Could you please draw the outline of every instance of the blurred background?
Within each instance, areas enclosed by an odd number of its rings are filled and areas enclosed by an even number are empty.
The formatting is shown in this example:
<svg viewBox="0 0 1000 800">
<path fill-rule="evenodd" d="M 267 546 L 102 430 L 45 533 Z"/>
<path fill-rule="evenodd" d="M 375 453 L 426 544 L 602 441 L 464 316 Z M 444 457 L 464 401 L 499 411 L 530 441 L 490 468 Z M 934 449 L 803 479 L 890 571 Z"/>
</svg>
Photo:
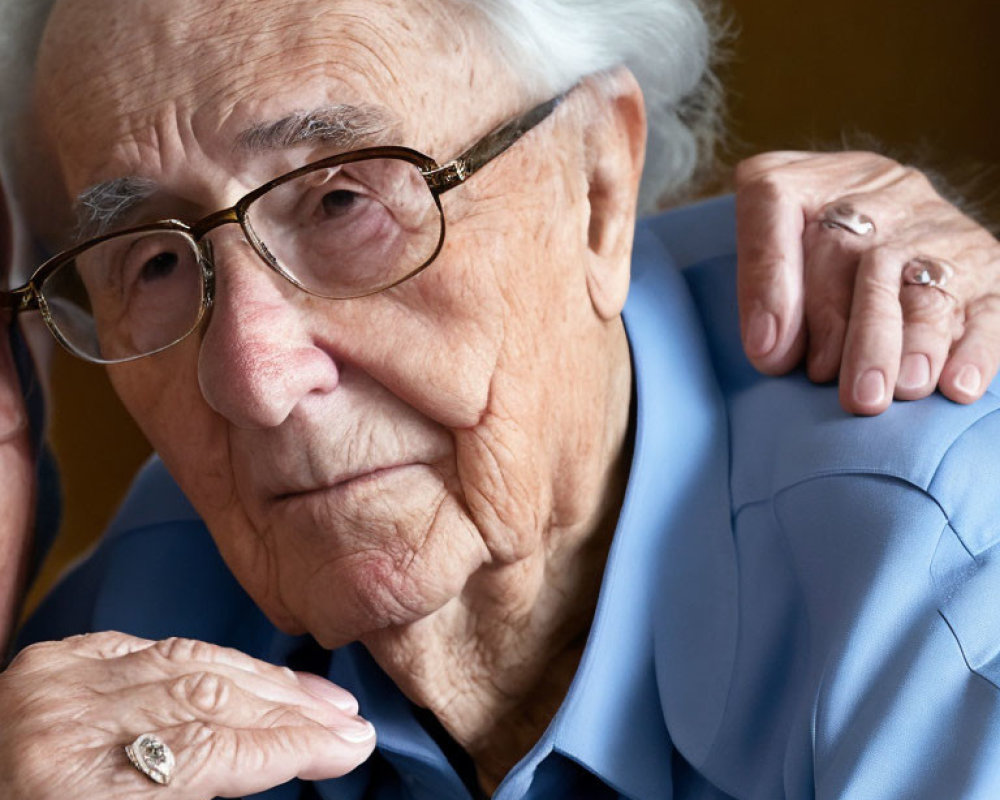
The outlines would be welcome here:
<svg viewBox="0 0 1000 800">
<path fill-rule="evenodd" d="M 983 0 L 841 0 L 831 3 L 806 3 L 801 0 L 726 0 L 724 5 L 733 26 L 729 60 L 721 71 L 729 96 L 731 141 L 723 157 L 731 164 L 744 155 L 770 149 L 805 149 L 874 140 L 887 153 L 936 168 L 972 198 L 995 223 L 1000 217 L 1000 90 L 1000 4 Z M 57 349 L 54 362 L 51 440 L 62 470 L 65 507 L 61 534 L 28 601 L 31 607 L 62 570 L 102 532 L 132 477 L 150 449 L 117 402 L 101 369 L 75 360 Z"/>
</svg>

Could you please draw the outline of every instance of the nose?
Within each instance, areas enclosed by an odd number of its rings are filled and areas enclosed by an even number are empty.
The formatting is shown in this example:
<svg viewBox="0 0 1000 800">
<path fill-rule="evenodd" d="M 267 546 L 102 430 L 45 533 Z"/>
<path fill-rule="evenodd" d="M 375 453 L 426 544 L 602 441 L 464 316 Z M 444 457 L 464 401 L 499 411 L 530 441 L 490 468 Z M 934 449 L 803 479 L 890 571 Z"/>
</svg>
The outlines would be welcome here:
<svg viewBox="0 0 1000 800">
<path fill-rule="evenodd" d="M 212 235 L 215 270 L 215 294 L 210 318 L 203 333 L 198 365 L 198 375 L 202 395 L 211 407 L 237 427 L 251 429 L 278 426 L 288 418 L 306 397 L 333 391 L 339 383 L 339 370 L 332 356 L 317 345 L 310 328 L 310 316 L 305 307 L 312 299 L 264 265 L 237 231 L 232 228 Z"/>
</svg>

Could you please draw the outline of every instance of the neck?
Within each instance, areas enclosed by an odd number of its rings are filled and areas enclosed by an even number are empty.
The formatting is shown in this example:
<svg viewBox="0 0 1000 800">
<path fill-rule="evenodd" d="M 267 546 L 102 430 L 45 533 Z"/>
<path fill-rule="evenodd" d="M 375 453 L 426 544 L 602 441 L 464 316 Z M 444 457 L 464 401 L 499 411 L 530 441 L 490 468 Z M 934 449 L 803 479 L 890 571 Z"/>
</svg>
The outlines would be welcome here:
<svg viewBox="0 0 1000 800">
<path fill-rule="evenodd" d="M 363 640 L 375 659 L 413 703 L 432 711 L 447 731 L 474 758 L 482 786 L 490 792 L 540 738 L 565 697 L 580 661 L 595 609 L 606 560 L 624 495 L 631 455 L 629 428 L 631 376 L 627 346 L 622 332 L 624 354 L 607 419 L 614 434 L 604 462 L 594 464 L 602 491 L 593 492 L 589 511 L 570 526 L 550 525 L 539 539 L 547 545 L 514 563 L 485 566 L 470 578 L 462 593 L 434 614 L 408 626 L 376 632 Z"/>
</svg>

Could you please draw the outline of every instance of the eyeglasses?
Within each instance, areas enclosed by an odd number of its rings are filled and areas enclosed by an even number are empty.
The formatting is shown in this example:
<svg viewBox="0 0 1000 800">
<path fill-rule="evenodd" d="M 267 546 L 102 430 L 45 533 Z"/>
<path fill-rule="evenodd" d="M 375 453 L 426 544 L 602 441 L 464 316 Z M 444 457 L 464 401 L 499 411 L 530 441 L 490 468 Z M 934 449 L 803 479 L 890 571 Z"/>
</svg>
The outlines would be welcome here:
<svg viewBox="0 0 1000 800">
<path fill-rule="evenodd" d="M 104 364 L 126 362 L 165 350 L 195 331 L 213 303 L 214 270 L 208 233 L 221 225 L 237 223 L 254 251 L 271 269 L 307 293 L 328 299 L 348 299 L 371 295 L 397 285 L 422 271 L 435 260 L 444 243 L 445 223 L 439 195 L 459 185 L 548 117 L 565 97 L 563 93 L 500 126 L 445 165 L 406 147 L 371 147 L 318 160 L 272 180 L 240 199 L 236 204 L 191 224 L 171 219 L 138 226 L 93 238 L 44 262 L 25 285 L 0 295 L 0 306 L 19 312 L 39 310 L 54 337 L 69 351 L 87 361 Z"/>
</svg>

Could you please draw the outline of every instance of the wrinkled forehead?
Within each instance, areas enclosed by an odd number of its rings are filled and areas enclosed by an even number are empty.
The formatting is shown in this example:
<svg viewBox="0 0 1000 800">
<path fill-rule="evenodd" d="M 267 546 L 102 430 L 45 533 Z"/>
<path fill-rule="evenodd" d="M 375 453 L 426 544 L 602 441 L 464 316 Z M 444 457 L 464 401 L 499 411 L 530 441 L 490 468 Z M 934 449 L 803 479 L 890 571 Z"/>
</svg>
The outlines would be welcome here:
<svg viewBox="0 0 1000 800">
<path fill-rule="evenodd" d="M 193 142 L 211 158 L 232 146 L 232 138 L 253 125 L 318 106 L 338 104 L 384 109 L 388 120 L 396 120 L 407 145 L 429 149 L 462 139 L 473 123 L 469 117 L 474 97 L 492 96 L 501 115 L 505 87 L 498 86 L 485 53 L 468 24 L 468 9 L 446 0 L 180 0 L 62 0 L 49 21 L 39 58 L 37 103 L 41 122 L 71 192 L 121 174 L 145 174 L 165 169 L 169 140 Z"/>
</svg>

